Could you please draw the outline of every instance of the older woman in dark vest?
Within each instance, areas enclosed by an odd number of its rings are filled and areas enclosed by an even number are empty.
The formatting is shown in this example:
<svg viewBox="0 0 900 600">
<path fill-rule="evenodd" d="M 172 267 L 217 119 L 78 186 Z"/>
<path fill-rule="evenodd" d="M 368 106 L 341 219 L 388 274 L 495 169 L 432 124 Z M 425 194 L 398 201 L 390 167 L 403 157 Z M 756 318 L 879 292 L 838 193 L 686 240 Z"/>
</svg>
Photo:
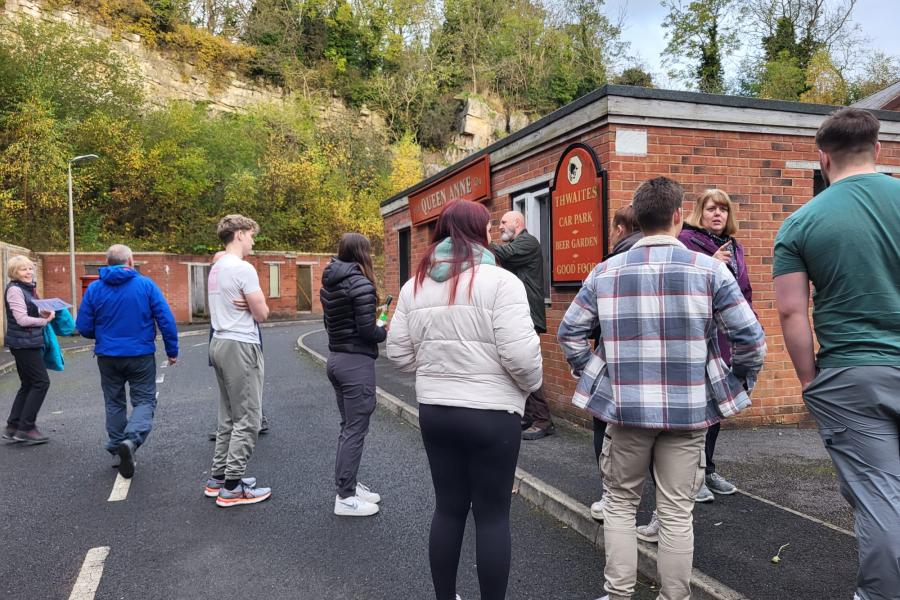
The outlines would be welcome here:
<svg viewBox="0 0 900 600">
<path fill-rule="evenodd" d="M 25 256 L 14 256 L 8 261 L 7 274 L 10 280 L 4 293 L 7 328 L 4 342 L 14 357 L 21 385 L 15 397 L 2 437 L 13 442 L 31 445 L 46 443 L 49 439 L 36 428 L 35 421 L 48 391 L 50 383 L 43 357 L 44 336 L 43 329 L 55 316 L 54 312 L 40 311 L 33 301 L 38 298 L 35 287 L 35 265 Z"/>
</svg>

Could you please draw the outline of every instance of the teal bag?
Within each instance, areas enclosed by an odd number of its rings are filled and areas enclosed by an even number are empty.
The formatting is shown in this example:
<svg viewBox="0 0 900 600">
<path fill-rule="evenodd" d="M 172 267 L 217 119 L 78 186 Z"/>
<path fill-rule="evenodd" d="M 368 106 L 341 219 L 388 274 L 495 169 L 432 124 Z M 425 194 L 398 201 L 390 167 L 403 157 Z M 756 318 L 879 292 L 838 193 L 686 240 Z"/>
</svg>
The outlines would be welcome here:
<svg viewBox="0 0 900 600">
<path fill-rule="evenodd" d="M 73 336 L 75 329 L 75 321 L 68 308 L 62 310 L 56 311 L 55 317 L 51 322 L 52 328 L 57 336 Z"/>
<path fill-rule="evenodd" d="M 44 362 L 47 369 L 55 371 L 64 371 L 64 359 L 53 327 L 44 326 L 43 330 L 44 339 L 43 356 Z"/>
</svg>

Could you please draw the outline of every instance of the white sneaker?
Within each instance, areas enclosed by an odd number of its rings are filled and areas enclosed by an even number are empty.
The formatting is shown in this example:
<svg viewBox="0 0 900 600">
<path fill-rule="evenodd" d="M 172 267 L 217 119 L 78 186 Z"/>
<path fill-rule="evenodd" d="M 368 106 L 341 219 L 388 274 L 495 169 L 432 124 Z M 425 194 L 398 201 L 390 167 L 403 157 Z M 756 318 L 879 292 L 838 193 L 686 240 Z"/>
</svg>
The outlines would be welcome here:
<svg viewBox="0 0 900 600">
<path fill-rule="evenodd" d="M 636 537 L 643 541 L 651 543 L 658 543 L 660 525 L 656 510 L 652 514 L 650 522 L 646 525 L 636 527 Z"/>
<path fill-rule="evenodd" d="M 605 498 L 601 498 L 601 499 L 591 504 L 590 509 L 590 513 L 592 518 L 598 521 L 602 522 L 604 518 L 603 512 L 605 505 Z"/>
<path fill-rule="evenodd" d="M 605 595 L 605 596 L 595 599 L 597 600 L 609 600 L 609 595 Z"/>
<path fill-rule="evenodd" d="M 379 512 L 379 505 L 363 500 L 356 496 L 349 497 L 343 499 L 336 495 L 334 510 L 334 514 L 340 516 L 370 516 Z"/>
<path fill-rule="evenodd" d="M 379 494 L 371 491 L 369 487 L 361 483 L 357 483 L 355 491 L 356 491 L 356 496 L 360 499 L 370 503 L 376 504 L 380 502 L 381 498 Z"/>
</svg>

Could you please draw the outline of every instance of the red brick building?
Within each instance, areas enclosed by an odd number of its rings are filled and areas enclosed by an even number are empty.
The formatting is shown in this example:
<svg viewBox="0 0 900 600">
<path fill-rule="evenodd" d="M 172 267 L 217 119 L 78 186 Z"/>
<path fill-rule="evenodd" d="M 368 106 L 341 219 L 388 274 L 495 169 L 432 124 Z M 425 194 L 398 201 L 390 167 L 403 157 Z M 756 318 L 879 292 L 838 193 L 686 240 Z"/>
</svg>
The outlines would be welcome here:
<svg viewBox="0 0 900 600">
<path fill-rule="evenodd" d="M 319 298 L 322 271 L 330 259 L 331 254 L 277 252 L 256 252 L 246 259 L 256 268 L 273 318 L 293 318 L 302 313 L 322 314 Z M 206 285 L 212 255 L 184 255 L 156 252 L 136 252 L 134 256 L 136 268 L 143 274 L 153 279 L 167 299 L 178 323 L 200 322 L 208 320 Z M 70 301 L 69 253 L 61 252 L 39 253 L 44 297 L 57 297 Z M 76 256 L 77 299 L 80 305 L 82 293 L 82 277 L 97 274 L 99 268 L 105 265 L 105 254 L 78 252 Z"/>
<path fill-rule="evenodd" d="M 769 353 L 750 409 L 731 422 L 741 425 L 795 425 L 809 422 L 779 326 L 771 281 L 772 243 L 782 220 L 824 187 L 813 138 L 818 126 L 835 107 L 610 85 L 599 89 L 382 203 L 385 226 L 385 287 L 394 295 L 415 269 L 430 236 L 435 217 L 446 202 L 456 198 L 485 202 L 496 222 L 504 212 L 516 209 L 525 213 L 529 231 L 540 239 L 545 255 L 545 272 L 557 279 L 581 280 L 586 273 L 550 243 L 560 235 L 560 215 L 566 214 L 565 201 L 557 201 L 554 176 L 564 154 L 575 142 L 588 146 L 596 156 L 601 172 L 596 188 L 606 191 L 606 203 L 598 197 L 593 214 L 582 216 L 581 236 L 592 235 L 600 241 L 598 256 L 608 250 L 608 222 L 615 210 L 628 203 L 640 182 L 660 174 L 682 182 L 688 194 L 685 213 L 691 209 L 690 197 L 711 186 L 727 191 L 737 204 L 738 238 L 744 246 L 754 292 L 754 306 L 767 333 Z M 577 289 L 558 281 L 546 286 L 548 333 L 542 336 L 546 393 L 555 414 L 586 424 L 589 415 L 570 404 L 574 384 L 554 335 Z M 882 123 L 879 171 L 900 175 L 900 112 L 874 110 Z M 590 166 L 581 159 L 573 169 L 570 182 Z M 590 247 L 581 254 L 582 260 L 592 255 Z"/>
</svg>

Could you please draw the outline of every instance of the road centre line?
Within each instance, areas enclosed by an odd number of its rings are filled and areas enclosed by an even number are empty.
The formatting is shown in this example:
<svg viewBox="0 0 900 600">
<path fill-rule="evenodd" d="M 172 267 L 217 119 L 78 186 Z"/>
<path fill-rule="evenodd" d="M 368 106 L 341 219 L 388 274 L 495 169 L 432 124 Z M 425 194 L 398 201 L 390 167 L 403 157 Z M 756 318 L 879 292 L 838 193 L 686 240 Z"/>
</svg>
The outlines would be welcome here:
<svg viewBox="0 0 900 600">
<path fill-rule="evenodd" d="M 115 502 L 125 500 L 127 497 L 128 492 L 130 488 L 131 479 L 126 479 L 118 472 L 112 490 L 108 499 L 108 502 Z"/>
<path fill-rule="evenodd" d="M 93 600 L 100 582 L 104 566 L 110 550 L 108 546 L 92 548 L 88 551 L 72 591 L 68 600 Z"/>
<path fill-rule="evenodd" d="M 159 384 L 163 383 L 165 379 L 165 374 L 159 374 L 156 379 L 156 383 Z"/>
<path fill-rule="evenodd" d="M 208 344 L 208 342 L 200 342 L 202 343 L 195 344 L 191 347 L 197 347 L 204 346 Z"/>
</svg>

